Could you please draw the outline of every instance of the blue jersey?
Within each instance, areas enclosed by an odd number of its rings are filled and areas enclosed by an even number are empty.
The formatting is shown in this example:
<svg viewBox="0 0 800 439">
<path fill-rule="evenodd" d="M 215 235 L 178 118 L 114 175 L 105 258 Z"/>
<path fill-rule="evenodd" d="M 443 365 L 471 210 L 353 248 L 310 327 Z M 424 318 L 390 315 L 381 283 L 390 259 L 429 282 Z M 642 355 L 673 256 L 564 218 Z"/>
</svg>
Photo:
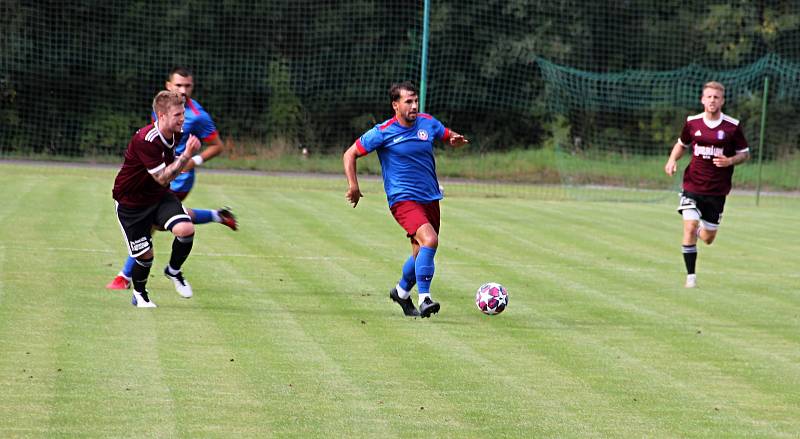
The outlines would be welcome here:
<svg viewBox="0 0 800 439">
<path fill-rule="evenodd" d="M 216 127 L 211 117 L 195 99 L 188 99 L 185 106 L 185 120 L 182 129 L 183 133 L 180 141 L 175 148 L 175 156 L 182 154 L 186 147 L 186 142 L 190 134 L 194 135 L 204 142 L 208 142 L 216 138 L 218 134 Z M 192 188 L 194 181 L 194 167 L 190 171 L 182 173 L 174 180 L 170 183 L 170 189 L 175 192 L 189 192 Z M 152 118 L 156 117 L 153 112 Z"/>
<path fill-rule="evenodd" d="M 427 114 L 419 113 L 413 127 L 404 127 L 398 122 L 396 117 L 374 127 L 362 135 L 356 142 L 359 153 L 364 155 L 377 150 L 382 172 L 385 192 L 390 206 L 400 201 L 411 200 L 421 202 L 429 202 L 442 199 L 435 168 L 433 145 L 434 139 L 445 139 L 449 137 L 449 130 L 438 120 Z"/>
</svg>

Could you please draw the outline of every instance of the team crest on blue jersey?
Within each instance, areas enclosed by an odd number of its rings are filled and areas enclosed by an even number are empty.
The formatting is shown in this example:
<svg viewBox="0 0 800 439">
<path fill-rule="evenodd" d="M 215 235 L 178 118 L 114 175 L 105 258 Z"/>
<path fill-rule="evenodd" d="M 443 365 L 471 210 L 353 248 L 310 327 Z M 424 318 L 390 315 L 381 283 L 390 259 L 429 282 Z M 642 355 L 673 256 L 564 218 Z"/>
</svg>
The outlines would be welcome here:
<svg viewBox="0 0 800 439">
<path fill-rule="evenodd" d="M 719 130 L 717 133 L 717 136 L 718 140 L 723 140 L 725 137 L 725 132 L 723 130 Z"/>
<path fill-rule="evenodd" d="M 427 131 L 423 129 L 420 129 L 417 134 L 417 135 L 420 140 L 424 141 L 428 140 L 428 136 L 429 138 Z"/>
</svg>

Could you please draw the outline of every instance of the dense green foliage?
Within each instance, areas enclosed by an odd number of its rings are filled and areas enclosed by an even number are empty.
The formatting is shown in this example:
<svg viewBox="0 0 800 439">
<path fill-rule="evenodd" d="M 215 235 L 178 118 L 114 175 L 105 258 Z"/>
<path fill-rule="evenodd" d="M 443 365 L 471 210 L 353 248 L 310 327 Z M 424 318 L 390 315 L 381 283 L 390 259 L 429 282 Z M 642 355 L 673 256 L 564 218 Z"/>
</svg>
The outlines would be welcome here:
<svg viewBox="0 0 800 439">
<path fill-rule="evenodd" d="M 196 71 L 197 97 L 214 116 L 224 137 L 255 145 L 307 146 L 315 150 L 340 151 L 368 127 L 391 116 L 385 90 L 394 80 L 419 78 L 423 2 L 359 0 L 339 1 L 190 1 L 175 3 L 113 1 L 29 2 L 11 0 L 0 3 L 0 154 L 55 154 L 77 156 L 120 153 L 134 129 L 146 121 L 150 99 L 163 83 L 167 69 L 178 63 Z M 571 147 L 580 138 L 580 148 L 634 148 L 626 140 L 647 137 L 637 152 L 655 153 L 671 142 L 684 114 L 698 110 L 693 98 L 702 80 L 723 75 L 736 79 L 738 71 L 771 56 L 795 74 L 800 56 L 800 12 L 794 2 L 784 0 L 687 2 L 674 0 L 595 1 L 565 0 L 460 1 L 432 0 L 429 78 L 427 110 L 471 137 L 481 151 L 540 146 L 558 130 L 555 113 L 563 113 L 569 125 Z M 543 77 L 538 59 L 599 75 L 607 83 L 620 73 L 654 80 L 625 83 L 632 95 L 649 96 L 641 102 L 667 97 L 668 104 L 651 110 L 617 101 L 625 116 L 604 114 L 591 99 L 610 100 L 590 95 L 574 81 L 554 83 Z M 798 131 L 790 122 L 800 90 L 794 80 L 776 84 L 768 135 L 769 158 L 796 150 Z M 752 79 L 729 96 L 731 112 L 748 123 L 749 138 L 756 140 L 761 79 L 776 72 L 758 68 Z M 553 87 L 586 95 L 586 107 L 554 108 Z M 673 95 L 676 84 L 654 89 L 653 82 L 665 71 L 672 72 L 691 89 Z"/>
</svg>

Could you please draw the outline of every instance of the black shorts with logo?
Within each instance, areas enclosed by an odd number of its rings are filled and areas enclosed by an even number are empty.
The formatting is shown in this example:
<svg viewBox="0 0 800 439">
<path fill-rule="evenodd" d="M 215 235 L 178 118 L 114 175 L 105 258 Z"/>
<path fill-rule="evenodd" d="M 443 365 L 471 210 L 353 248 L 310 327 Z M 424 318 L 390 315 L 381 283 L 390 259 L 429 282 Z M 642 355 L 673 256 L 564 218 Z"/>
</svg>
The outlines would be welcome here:
<svg viewBox="0 0 800 439">
<path fill-rule="evenodd" d="M 168 191 L 158 203 L 144 208 L 128 208 L 116 203 L 117 216 L 128 248 L 129 255 L 136 257 L 143 254 L 152 247 L 152 230 L 154 226 L 170 231 L 174 225 L 183 222 L 192 220 L 177 197 Z"/>
<path fill-rule="evenodd" d="M 693 208 L 699 211 L 701 219 L 709 224 L 719 225 L 721 221 L 726 200 L 726 196 L 716 195 L 704 195 L 683 191 L 681 194 L 680 203 L 678 209 L 679 214 L 683 210 Z"/>
</svg>

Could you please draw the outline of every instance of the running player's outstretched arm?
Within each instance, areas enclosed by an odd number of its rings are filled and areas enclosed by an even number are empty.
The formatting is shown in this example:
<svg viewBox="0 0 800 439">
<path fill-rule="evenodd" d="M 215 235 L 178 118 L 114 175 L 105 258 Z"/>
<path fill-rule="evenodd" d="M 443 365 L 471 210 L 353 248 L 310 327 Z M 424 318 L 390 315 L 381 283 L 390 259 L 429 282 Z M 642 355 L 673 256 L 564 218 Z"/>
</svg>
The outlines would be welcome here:
<svg viewBox="0 0 800 439">
<path fill-rule="evenodd" d="M 222 152 L 224 148 L 223 143 L 219 135 L 218 135 L 209 141 L 205 142 L 205 146 L 200 154 L 205 161 L 209 160 L 217 156 Z"/>
<path fill-rule="evenodd" d="M 191 161 L 191 157 L 200 149 L 200 140 L 195 136 L 191 134 L 188 140 L 187 139 L 186 147 L 183 153 L 179 156 L 168 166 L 167 166 L 151 175 L 161 185 L 166 187 L 183 171 L 187 163 Z"/>
<path fill-rule="evenodd" d="M 353 205 L 354 209 L 363 195 L 361 194 L 358 182 L 356 161 L 359 156 L 358 145 L 354 142 L 345 152 L 343 156 L 343 162 L 345 174 L 348 182 L 348 190 L 346 193 L 346 198 Z"/>
<path fill-rule="evenodd" d="M 459 147 L 469 143 L 468 139 L 454 131 L 450 129 L 450 135 L 448 139 L 449 145 L 455 147 Z"/>
<path fill-rule="evenodd" d="M 218 135 L 211 140 L 204 142 L 204 147 L 200 153 L 192 157 L 190 161 L 183 171 L 188 171 L 217 156 L 224 150 L 223 142 Z"/>
<path fill-rule="evenodd" d="M 683 144 L 679 141 L 675 143 L 675 144 L 665 165 L 664 169 L 667 175 L 672 176 L 677 172 L 677 161 L 682 157 L 685 148 Z"/>
</svg>

